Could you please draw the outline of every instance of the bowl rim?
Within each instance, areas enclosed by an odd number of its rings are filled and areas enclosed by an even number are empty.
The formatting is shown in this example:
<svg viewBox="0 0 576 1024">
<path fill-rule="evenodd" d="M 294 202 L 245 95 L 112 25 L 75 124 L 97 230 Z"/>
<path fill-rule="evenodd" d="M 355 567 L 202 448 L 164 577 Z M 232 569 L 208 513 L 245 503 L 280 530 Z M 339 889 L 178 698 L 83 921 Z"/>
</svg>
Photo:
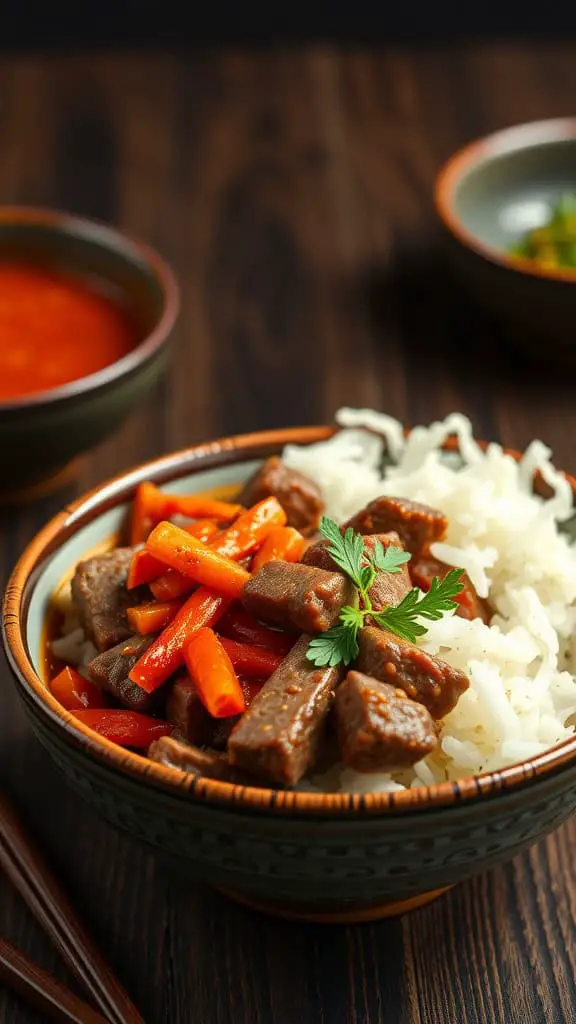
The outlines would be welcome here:
<svg viewBox="0 0 576 1024">
<path fill-rule="evenodd" d="M 0 225 L 36 224 L 40 228 L 50 229 L 64 237 L 86 238 L 105 249 L 115 251 L 129 260 L 128 250 L 133 250 L 132 257 L 140 260 L 151 271 L 159 286 L 163 297 L 163 306 L 161 314 L 152 330 L 132 349 L 123 357 L 95 372 L 58 386 L 0 402 L 0 415 L 13 411 L 33 411 L 70 398 L 76 398 L 117 381 L 153 357 L 166 341 L 176 321 L 180 307 L 180 291 L 175 275 L 167 262 L 152 246 L 120 228 L 100 220 L 60 209 L 0 204 Z"/>
<path fill-rule="evenodd" d="M 492 263 L 516 273 L 571 284 L 576 283 L 576 271 L 538 267 L 535 261 L 511 256 L 497 247 L 484 242 L 466 226 L 456 213 L 453 205 L 455 189 L 468 171 L 484 162 L 487 157 L 529 149 L 538 144 L 576 139 L 576 117 L 565 117 L 528 122 L 504 128 L 471 141 L 456 151 L 443 165 L 437 175 L 434 186 L 434 203 L 437 214 L 448 231 L 465 247 L 470 249 Z"/>
<path fill-rule="evenodd" d="M 458 780 L 394 792 L 360 794 L 275 790 L 260 786 L 246 786 L 190 775 L 178 769 L 158 764 L 139 754 L 124 749 L 92 732 L 59 705 L 31 664 L 25 637 L 25 623 L 30 599 L 39 573 L 53 554 L 82 527 L 110 509 L 130 500 L 138 484 L 148 478 L 161 485 L 206 469 L 248 461 L 279 453 L 286 444 L 308 444 L 329 439 L 339 428 L 314 426 L 281 429 L 227 437 L 186 448 L 144 463 L 105 482 L 82 495 L 51 519 L 27 545 L 12 573 L 5 592 L 2 619 L 4 645 L 10 667 L 25 700 L 31 701 L 50 722 L 63 730 L 66 740 L 109 768 L 140 781 L 202 803 L 225 805 L 236 811 L 284 813 L 302 815 L 340 816 L 360 811 L 369 815 L 416 812 L 491 797 L 569 767 L 576 761 L 576 735 L 534 757 L 494 771 Z M 576 499 L 576 478 L 566 474 Z M 519 460 L 519 452 L 505 448 L 506 453 Z"/>
</svg>

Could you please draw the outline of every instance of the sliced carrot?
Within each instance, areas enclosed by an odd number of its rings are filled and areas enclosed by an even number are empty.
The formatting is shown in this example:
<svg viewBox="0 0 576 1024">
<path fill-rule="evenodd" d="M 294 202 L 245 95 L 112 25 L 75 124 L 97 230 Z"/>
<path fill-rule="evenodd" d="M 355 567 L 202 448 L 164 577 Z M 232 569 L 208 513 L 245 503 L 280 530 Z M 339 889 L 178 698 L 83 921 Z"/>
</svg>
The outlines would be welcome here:
<svg viewBox="0 0 576 1024">
<path fill-rule="evenodd" d="M 250 574 L 236 562 L 201 543 L 179 527 L 169 522 L 162 522 L 155 527 L 146 543 L 146 547 L 153 555 L 196 583 L 206 586 L 232 598 L 241 596 L 245 584 L 250 580 Z"/>
<path fill-rule="evenodd" d="M 107 698 L 93 682 L 87 679 L 72 667 L 67 666 L 50 681 L 50 689 L 53 695 L 65 709 L 72 711 L 90 708 L 101 709 L 107 707 Z"/>
<path fill-rule="evenodd" d="M 256 572 L 267 562 L 275 560 L 282 560 L 288 562 L 297 562 L 301 557 L 306 545 L 306 541 L 297 529 L 285 526 L 276 528 L 269 533 L 255 557 L 253 562 L 252 571 Z"/>
<path fill-rule="evenodd" d="M 245 644 L 261 647 L 284 656 L 289 652 L 298 638 L 296 634 L 270 628 L 262 624 L 246 611 L 240 603 L 235 602 L 221 619 L 218 625 L 218 631 L 221 635 Z"/>
<path fill-rule="evenodd" d="M 270 496 L 239 515 L 234 523 L 210 540 L 209 548 L 238 562 L 256 550 L 274 528 L 286 524 L 286 514 L 276 498 Z M 191 587 L 189 578 L 174 569 L 170 569 L 156 579 L 150 588 L 158 601 L 169 600 L 190 593 Z"/>
<path fill-rule="evenodd" d="M 222 645 L 228 654 L 235 669 L 240 675 L 257 678 L 268 678 L 278 667 L 284 659 L 284 655 L 264 648 L 260 646 L 252 645 L 221 637 Z"/>
<path fill-rule="evenodd" d="M 180 598 L 170 602 L 150 602 L 127 609 L 128 624 L 131 630 L 142 635 L 152 634 L 161 631 L 170 623 L 183 603 Z"/>
<path fill-rule="evenodd" d="M 134 554 L 132 559 L 127 582 L 127 588 L 131 589 L 144 584 L 149 583 L 167 571 L 166 564 L 155 557 L 145 548 L 139 548 Z M 193 522 L 184 527 L 185 532 L 205 543 L 216 534 L 220 532 L 218 525 L 212 520 L 202 519 Z"/>
<path fill-rule="evenodd" d="M 228 718 L 242 713 L 245 709 L 244 695 L 232 663 L 222 643 L 211 628 L 203 628 L 197 631 L 185 648 L 185 661 L 189 672 L 202 702 L 210 714 L 216 718 Z"/>
<path fill-rule="evenodd" d="M 207 496 L 197 495 L 184 496 L 164 493 L 150 482 L 144 482 L 138 486 L 133 503 L 130 536 L 131 545 L 136 545 L 146 540 L 154 526 L 173 515 L 180 514 L 195 519 L 207 518 L 222 522 L 230 522 L 243 510 L 241 505 L 220 501 Z"/>
<path fill-rule="evenodd" d="M 196 631 L 205 626 L 213 626 L 228 608 L 230 600 L 206 588 L 199 588 L 183 605 L 169 624 L 144 653 L 129 673 L 131 679 L 149 693 L 153 692 L 184 663 L 184 646 Z"/>
</svg>

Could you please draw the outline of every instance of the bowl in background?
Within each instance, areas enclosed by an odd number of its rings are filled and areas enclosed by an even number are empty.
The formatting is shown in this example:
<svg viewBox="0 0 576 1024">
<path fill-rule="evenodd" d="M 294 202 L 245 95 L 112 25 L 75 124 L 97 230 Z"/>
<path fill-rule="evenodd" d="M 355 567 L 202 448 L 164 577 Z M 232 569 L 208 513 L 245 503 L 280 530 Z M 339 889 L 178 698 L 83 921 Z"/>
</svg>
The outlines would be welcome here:
<svg viewBox="0 0 576 1024">
<path fill-rule="evenodd" d="M 576 194 L 576 119 L 566 118 L 535 122 L 505 129 L 470 143 L 450 158 L 438 174 L 435 185 L 435 206 L 446 232 L 451 259 L 464 284 L 475 297 L 494 313 L 509 320 L 519 328 L 510 339 L 541 355 L 571 360 L 576 358 L 574 319 L 576 315 L 576 271 L 546 269 L 529 260 L 519 261 L 510 255 L 510 247 L 527 232 L 546 223 L 552 208 L 562 194 Z"/>
<path fill-rule="evenodd" d="M 562 823 L 576 807 L 576 738 L 517 765 L 457 782 L 371 795 L 279 791 L 196 778 L 118 747 L 85 728 L 53 698 L 42 676 L 41 650 L 43 627 L 52 594 L 64 576 L 85 553 L 118 534 L 126 519 L 129 504 L 138 483 L 148 479 L 178 494 L 242 484 L 265 457 L 280 453 L 286 443 L 305 444 L 325 439 L 334 432 L 328 428 L 297 428 L 225 439 L 169 455 L 116 478 L 78 500 L 46 525 L 24 552 L 7 587 L 3 613 L 4 642 L 19 694 L 35 733 L 70 785 L 105 819 L 152 848 L 186 876 L 207 881 L 249 905 L 281 916 L 335 922 L 369 920 L 401 912 L 429 901 L 442 890 L 509 857 Z"/>
<path fill-rule="evenodd" d="M 0 261 L 29 263 L 32 267 L 67 273 L 98 286 L 116 297 L 136 328 L 137 344 L 125 357 L 88 376 L 52 389 L 0 402 L 0 502 L 21 500 L 52 488 L 61 480 L 69 463 L 113 432 L 153 385 L 165 365 L 167 341 L 179 309 L 178 287 L 171 270 L 153 249 L 110 226 L 68 213 L 22 207 L 0 207 Z"/>
</svg>

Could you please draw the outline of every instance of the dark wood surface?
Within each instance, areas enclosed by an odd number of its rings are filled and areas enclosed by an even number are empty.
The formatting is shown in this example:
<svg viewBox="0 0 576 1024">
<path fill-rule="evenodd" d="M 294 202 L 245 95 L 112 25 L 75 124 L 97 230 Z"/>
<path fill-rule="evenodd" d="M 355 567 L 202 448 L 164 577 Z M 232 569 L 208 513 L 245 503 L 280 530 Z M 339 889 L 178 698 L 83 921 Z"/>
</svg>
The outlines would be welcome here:
<svg viewBox="0 0 576 1024">
<path fill-rule="evenodd" d="M 477 433 L 518 448 L 537 435 L 554 447 L 559 465 L 576 472 L 575 372 L 529 363 L 508 347 L 507 331 L 469 303 L 446 272 L 438 249 L 430 189 L 438 166 L 455 148 L 477 134 L 523 120 L 572 113 L 576 82 L 576 45 L 545 44 L 339 52 L 328 49 L 263 52 L 131 54 L 5 58 L 0 65 L 0 194 L 3 202 L 49 203 L 123 224 L 160 248 L 176 269 L 184 293 L 171 374 L 120 433 L 87 458 L 75 486 L 33 507 L 0 517 L 3 576 L 37 528 L 74 494 L 145 458 L 211 436 L 266 427 L 326 421 L 340 404 L 373 406 L 414 424 L 460 409 L 472 415 Z M 434 905 L 401 920 L 348 928 L 286 924 L 251 914 L 199 886 L 182 893 L 149 856 L 102 823 L 67 790 L 32 737 L 4 668 L 0 709 L 0 783 L 16 802 L 63 883 L 150 1024 L 531 1024 L 576 1020 L 576 825 L 574 821 L 512 863 L 459 887 Z M 65 970 L 6 882 L 0 879 L 0 934 L 68 983 Z M 9 995 L 0 992 L 0 1024 L 35 1024 L 40 1020 Z"/>
</svg>

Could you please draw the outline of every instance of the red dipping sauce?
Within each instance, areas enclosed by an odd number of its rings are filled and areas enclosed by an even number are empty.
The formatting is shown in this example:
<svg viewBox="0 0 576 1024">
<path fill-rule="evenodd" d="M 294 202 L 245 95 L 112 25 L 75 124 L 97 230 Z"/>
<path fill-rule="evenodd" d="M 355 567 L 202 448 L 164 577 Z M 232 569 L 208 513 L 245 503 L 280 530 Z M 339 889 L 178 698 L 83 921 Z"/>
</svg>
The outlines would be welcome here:
<svg viewBox="0 0 576 1024">
<path fill-rule="evenodd" d="M 111 299 L 73 276 L 24 264 L 0 262 L 0 402 L 51 389 L 87 376 L 119 360 L 135 347 L 139 339 L 134 325 L 124 310 Z"/>
</svg>

